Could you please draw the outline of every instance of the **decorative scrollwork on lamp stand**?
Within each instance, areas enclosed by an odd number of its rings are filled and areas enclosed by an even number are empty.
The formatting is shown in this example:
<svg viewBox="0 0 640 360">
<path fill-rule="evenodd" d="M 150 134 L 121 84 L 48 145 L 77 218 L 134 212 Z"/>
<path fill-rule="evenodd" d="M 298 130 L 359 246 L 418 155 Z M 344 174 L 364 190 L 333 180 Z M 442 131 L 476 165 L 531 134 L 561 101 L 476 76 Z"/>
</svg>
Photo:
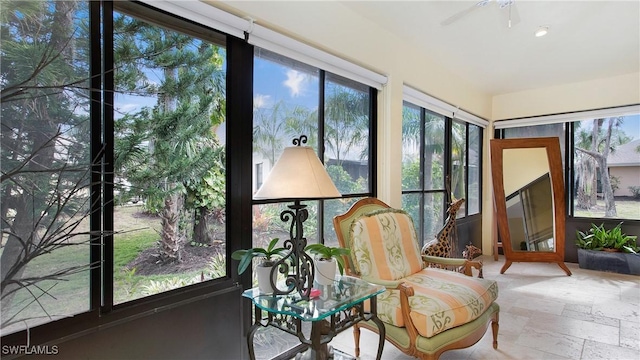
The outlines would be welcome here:
<svg viewBox="0 0 640 360">
<path fill-rule="evenodd" d="M 287 294 L 297 290 L 303 299 L 308 299 L 313 285 L 315 272 L 313 260 L 304 250 L 307 244 L 307 240 L 303 235 L 303 223 L 308 217 L 307 205 L 302 205 L 298 199 L 293 205 L 288 205 L 289 210 L 284 210 L 280 216 L 281 220 L 285 222 L 291 221 L 290 230 L 290 238 L 284 242 L 284 247 L 290 251 L 286 256 L 277 261 L 272 269 L 271 284 L 274 291 L 274 295 L 283 294 Z M 278 288 L 273 276 L 275 270 L 286 275 L 285 284 L 287 289 L 282 289 Z"/>
</svg>

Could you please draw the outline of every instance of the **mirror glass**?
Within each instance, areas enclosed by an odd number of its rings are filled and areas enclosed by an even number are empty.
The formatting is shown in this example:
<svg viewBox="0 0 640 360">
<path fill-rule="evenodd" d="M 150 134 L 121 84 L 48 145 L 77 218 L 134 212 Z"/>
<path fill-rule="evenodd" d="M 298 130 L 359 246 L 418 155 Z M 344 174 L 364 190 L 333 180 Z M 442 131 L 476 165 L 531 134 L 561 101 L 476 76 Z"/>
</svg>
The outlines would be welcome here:
<svg viewBox="0 0 640 360">
<path fill-rule="evenodd" d="M 509 231 L 511 242 L 511 250 L 516 251 L 544 251 L 551 252 L 555 251 L 554 236 L 554 222 L 553 201 L 550 172 L 546 148 L 521 148 L 517 149 L 503 149 L 503 178 Z"/>
</svg>

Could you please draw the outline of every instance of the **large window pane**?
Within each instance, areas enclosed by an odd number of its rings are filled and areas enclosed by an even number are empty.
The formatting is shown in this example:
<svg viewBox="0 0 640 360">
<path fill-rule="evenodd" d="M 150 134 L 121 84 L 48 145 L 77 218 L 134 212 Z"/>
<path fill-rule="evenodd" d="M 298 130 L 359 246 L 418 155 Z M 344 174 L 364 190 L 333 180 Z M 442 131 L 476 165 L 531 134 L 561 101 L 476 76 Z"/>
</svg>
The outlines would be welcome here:
<svg viewBox="0 0 640 360">
<path fill-rule="evenodd" d="M 466 199 L 466 168 L 467 142 L 466 127 L 465 123 L 453 121 L 452 125 L 451 144 L 451 188 L 452 196 L 457 199 L 464 198 Z M 465 216 L 466 200 L 457 213 L 458 218 Z"/>
<path fill-rule="evenodd" d="M 423 244 L 436 238 L 437 234 L 444 224 L 445 200 L 444 193 L 440 192 L 435 193 L 428 193 L 424 195 L 424 212 L 423 225 L 424 223 L 422 243 Z"/>
<path fill-rule="evenodd" d="M 402 190 L 422 190 L 421 178 L 420 153 L 421 131 L 421 119 L 420 108 L 412 104 L 405 102 L 403 108 L 403 125 L 402 129 L 403 133 L 402 142 Z"/>
<path fill-rule="evenodd" d="M 267 178 L 269 173 L 285 147 L 293 146 L 292 140 L 306 134 L 308 141 L 306 145 L 317 150 L 318 138 L 318 85 L 319 77 L 318 70 L 298 62 L 257 47 L 255 51 L 254 64 L 254 89 L 253 112 L 254 121 L 253 164 L 263 163 L 262 168 L 263 179 Z M 254 176 L 254 191 L 258 190 L 256 185 Z"/>
<path fill-rule="evenodd" d="M 1 285 L 1 331 L 3 335 L 89 310 L 89 199 L 90 161 L 89 85 L 88 2 L 72 1 L 3 1 L 0 10 L 2 16 L 1 89 L 1 193 L 2 238 L 0 243 Z"/>
<path fill-rule="evenodd" d="M 408 213 L 414 221 L 414 225 L 418 234 L 420 234 L 421 218 L 421 201 L 423 194 L 421 193 L 403 193 L 402 198 L 402 209 Z"/>
<path fill-rule="evenodd" d="M 367 86 L 350 81 L 335 75 L 328 74 L 325 86 L 324 124 L 325 140 L 325 162 L 329 174 L 338 189 L 343 195 L 347 194 L 369 192 L 370 183 L 369 178 L 369 164 L 370 110 L 369 95 Z"/>
<path fill-rule="evenodd" d="M 308 244 L 322 242 L 330 246 L 338 246 L 331 218 L 344 212 L 363 195 L 372 195 L 371 156 L 370 142 L 372 121 L 370 87 L 357 83 L 260 48 L 254 48 L 253 160 L 254 168 L 253 191 L 257 191 L 261 182 L 267 181 L 269 173 L 286 146 L 293 146 L 292 140 L 306 134 L 308 140 L 306 145 L 314 149 L 325 165 L 326 170 L 343 197 L 338 199 L 315 201 L 301 201 L 307 205 L 308 216 L 304 223 L 303 235 Z M 290 239 L 291 222 L 283 222 L 280 213 L 293 203 L 267 203 L 278 199 L 255 201 L 253 217 L 253 247 L 263 247 L 273 238 L 281 239 L 280 245 Z M 257 344 L 257 353 L 269 354 L 273 345 L 285 350 L 300 343 L 294 338 L 278 339 L 270 335 L 267 342 Z"/>
<path fill-rule="evenodd" d="M 430 190 L 445 189 L 445 171 L 444 167 L 445 161 L 444 147 L 445 143 L 445 130 L 446 122 L 443 116 L 425 110 L 424 129 L 424 190 Z"/>
<path fill-rule="evenodd" d="M 345 198 L 329 200 L 324 201 L 324 242 L 326 245 L 335 247 L 339 246 L 336 233 L 333 224 L 333 218 L 338 215 L 345 213 L 354 203 L 363 198 L 357 197 Z"/>
<path fill-rule="evenodd" d="M 256 48 L 254 59 L 253 144 L 253 164 L 261 164 L 263 182 L 267 177 L 285 147 L 293 146 L 292 140 L 306 134 L 308 141 L 305 145 L 317 150 L 318 144 L 319 70 L 299 62 L 260 48 Z M 289 238 L 289 223 L 282 222 L 280 214 L 288 204 L 267 204 L 254 206 L 254 210 L 253 245 L 263 247 L 268 243 L 267 239 L 278 237 L 283 241 Z M 310 242 L 317 242 L 317 202 L 307 201 L 309 216 L 305 222 L 304 235 Z M 254 192 L 258 190 L 257 172 L 254 176 Z M 270 225 L 266 228 L 260 224 L 266 223 Z"/>
<path fill-rule="evenodd" d="M 640 115 L 618 117 L 608 117 L 596 119 L 588 119 L 574 123 L 574 156 L 573 171 L 574 175 L 573 212 L 575 217 L 615 218 L 640 220 Z"/>
<path fill-rule="evenodd" d="M 481 193 L 480 182 L 482 174 L 481 153 L 482 149 L 482 129 L 478 126 L 469 124 L 469 146 L 468 157 L 469 161 L 468 168 L 468 191 L 466 205 L 468 211 L 468 215 L 476 214 L 480 212 L 480 195 Z"/>
<path fill-rule="evenodd" d="M 431 112 L 412 104 L 405 102 L 403 109 L 403 149 L 402 179 L 403 185 L 402 208 L 412 216 L 419 237 L 422 244 L 433 239 L 441 226 L 444 213 L 445 175 L 445 162 L 448 156 L 444 153 L 445 145 L 445 134 L 446 120 L 444 116 Z"/>
<path fill-rule="evenodd" d="M 215 278 L 226 276 L 225 196 L 225 50 L 219 37 L 215 43 L 150 23 L 122 13 L 114 13 L 115 99 L 115 177 L 114 298 L 116 304 Z"/>
</svg>

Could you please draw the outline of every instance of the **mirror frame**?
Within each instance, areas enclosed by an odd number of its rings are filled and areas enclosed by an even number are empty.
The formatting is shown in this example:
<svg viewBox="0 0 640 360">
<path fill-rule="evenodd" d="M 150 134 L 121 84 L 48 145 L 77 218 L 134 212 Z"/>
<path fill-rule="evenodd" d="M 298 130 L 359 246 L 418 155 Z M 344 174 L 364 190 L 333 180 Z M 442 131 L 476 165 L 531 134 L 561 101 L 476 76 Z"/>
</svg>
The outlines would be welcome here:
<svg viewBox="0 0 640 360">
<path fill-rule="evenodd" d="M 513 262 L 543 262 L 556 263 L 570 276 L 571 272 L 564 263 L 565 241 L 565 196 L 560 146 L 558 137 L 541 137 L 535 138 L 490 139 L 491 161 L 494 202 L 498 232 L 503 244 L 502 248 L 506 261 L 500 272 L 502 274 L 510 267 Z M 545 148 L 549 165 L 554 207 L 554 252 L 531 252 L 513 251 L 509 245 L 511 241 L 508 223 L 504 188 L 503 151 L 507 149 L 522 149 L 525 148 Z"/>
</svg>

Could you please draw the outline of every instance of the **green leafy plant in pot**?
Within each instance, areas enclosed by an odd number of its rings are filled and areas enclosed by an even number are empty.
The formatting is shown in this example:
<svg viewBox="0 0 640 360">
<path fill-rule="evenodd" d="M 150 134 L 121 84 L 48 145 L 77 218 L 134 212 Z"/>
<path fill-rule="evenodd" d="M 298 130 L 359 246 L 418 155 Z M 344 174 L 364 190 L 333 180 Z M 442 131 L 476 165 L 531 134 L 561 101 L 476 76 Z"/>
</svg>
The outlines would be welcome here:
<svg viewBox="0 0 640 360">
<path fill-rule="evenodd" d="M 576 244 L 579 248 L 587 250 L 618 251 L 630 253 L 638 253 L 639 249 L 636 243 L 637 236 L 633 236 L 624 234 L 621 229 L 622 222 L 620 223 L 612 229 L 606 229 L 603 223 L 599 226 L 591 223 L 591 228 L 585 232 L 578 230 L 576 233 L 577 237 Z"/>
<path fill-rule="evenodd" d="M 266 248 L 258 247 L 238 250 L 232 253 L 232 259 L 240 261 L 238 265 L 238 273 L 240 274 L 244 273 L 251 263 L 254 258 L 262 258 L 263 260 L 257 265 L 255 270 L 258 281 L 258 286 L 261 292 L 268 293 L 273 292 L 270 281 L 271 270 L 278 258 L 285 256 L 286 252 L 286 248 L 276 246 L 280 238 L 273 238 Z M 273 273 L 274 283 L 276 282 L 277 271 Z"/>
<path fill-rule="evenodd" d="M 338 247 L 333 247 L 318 243 L 306 245 L 305 251 L 315 255 L 315 280 L 322 285 L 329 285 L 335 280 L 336 265 L 341 275 L 343 275 L 345 265 L 344 260 L 344 256 L 347 256 L 351 253 L 349 249 Z"/>
</svg>

